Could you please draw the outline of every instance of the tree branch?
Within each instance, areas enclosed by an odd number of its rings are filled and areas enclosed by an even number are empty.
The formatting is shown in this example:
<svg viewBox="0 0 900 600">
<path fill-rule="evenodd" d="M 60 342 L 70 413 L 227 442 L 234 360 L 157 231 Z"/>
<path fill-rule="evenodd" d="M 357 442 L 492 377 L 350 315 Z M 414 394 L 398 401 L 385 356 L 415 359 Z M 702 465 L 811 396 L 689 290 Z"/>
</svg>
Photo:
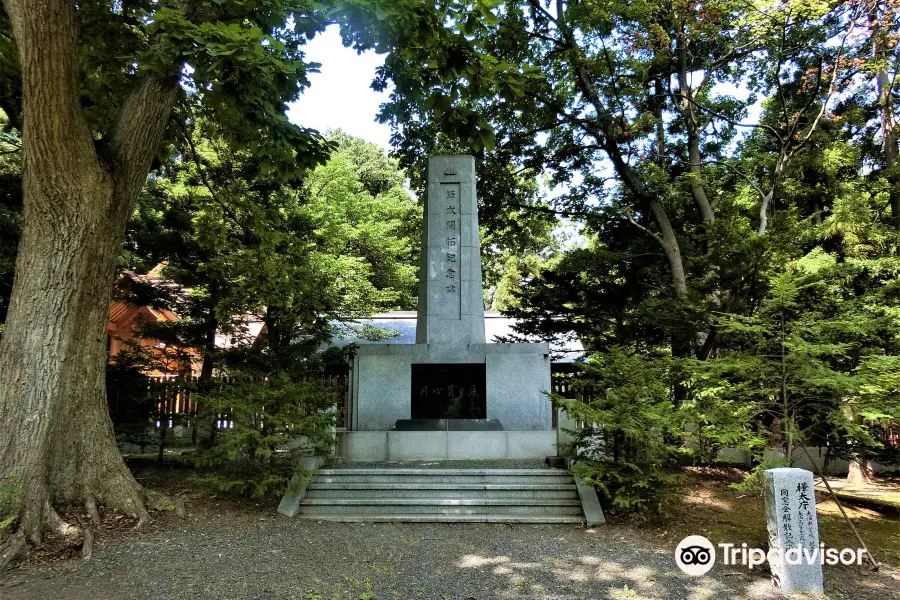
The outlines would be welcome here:
<svg viewBox="0 0 900 600">
<path fill-rule="evenodd" d="M 114 178 L 116 196 L 130 202 L 136 197 L 145 181 L 154 157 L 158 151 L 167 127 L 178 89 L 178 72 L 176 67 L 169 73 L 148 75 L 138 80 L 123 102 L 107 135 L 100 143 L 101 155 Z M 122 207 L 129 211 L 131 207 Z"/>
<path fill-rule="evenodd" d="M 233 212 L 218 196 L 207 176 L 206 170 L 203 166 L 191 135 L 187 131 L 181 123 L 183 138 L 187 143 L 189 147 L 191 156 L 194 163 L 200 176 L 201 180 L 215 202 L 221 207 L 223 211 L 236 225 L 240 226 L 240 223 Z"/>
<path fill-rule="evenodd" d="M 561 216 L 582 217 L 588 217 L 593 216 L 597 213 L 590 211 L 574 211 L 558 210 L 548 207 L 527 205 L 516 202 L 509 202 L 508 205 L 523 210 Z"/>
<path fill-rule="evenodd" d="M 646 227 L 637 222 L 633 217 L 632 213 L 627 209 L 623 209 L 623 213 L 630 224 L 634 226 L 654 239 L 662 246 L 665 247 L 665 244 L 662 238 L 657 234 Z"/>
<path fill-rule="evenodd" d="M 828 104 L 836 89 L 836 85 L 838 80 L 838 75 L 845 45 L 847 40 L 854 28 L 858 15 L 854 12 L 843 37 L 835 59 L 832 71 L 832 76 L 828 91 L 816 116 L 807 133 L 797 146 L 788 154 L 788 160 L 794 156 L 811 138 L 817 128 L 819 123 L 826 112 Z"/>
<path fill-rule="evenodd" d="M 770 126 L 760 123 L 753 124 L 741 123 L 727 117 L 700 103 L 693 99 L 688 100 L 699 109 L 734 126 L 766 130 L 778 139 L 779 143 L 783 144 L 784 140 L 777 130 Z"/>
<path fill-rule="evenodd" d="M 761 188 L 745 174 L 726 162 L 713 159 L 708 159 L 696 164 L 701 165 L 706 164 L 716 164 L 724 167 L 733 174 L 743 179 L 761 196 L 765 195 Z"/>
<path fill-rule="evenodd" d="M 557 19 L 550 13 L 542 7 L 539 0 L 529 0 L 529 4 L 537 11 L 542 14 L 551 22 L 558 25 Z"/>
</svg>

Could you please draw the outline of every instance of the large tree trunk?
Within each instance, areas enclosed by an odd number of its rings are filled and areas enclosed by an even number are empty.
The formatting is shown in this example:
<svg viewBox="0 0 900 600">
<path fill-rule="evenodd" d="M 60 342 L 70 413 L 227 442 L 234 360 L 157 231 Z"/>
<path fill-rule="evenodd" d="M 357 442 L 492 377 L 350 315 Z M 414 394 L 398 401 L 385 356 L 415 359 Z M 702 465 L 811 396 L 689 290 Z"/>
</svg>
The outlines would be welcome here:
<svg viewBox="0 0 900 600">
<path fill-rule="evenodd" d="M 848 487 L 859 488 L 864 488 L 874 485 L 871 466 L 867 456 L 860 454 L 855 454 L 851 459 L 849 463 L 846 483 Z"/>
<path fill-rule="evenodd" d="M 26 175 L 26 203 L 8 323 L 0 353 L 0 474 L 18 488 L 20 528 L 35 542 L 39 541 L 53 504 L 71 502 L 84 505 L 96 501 L 146 518 L 140 489 L 126 468 L 116 446 L 105 398 L 106 329 L 115 257 L 119 249 L 123 228 L 100 211 L 85 211 L 100 198 L 111 201 L 112 187 L 108 179 L 81 183 L 80 189 L 65 185 L 48 190 Z M 61 197 L 81 200 L 81 210 L 58 201 Z M 57 211 L 46 210 L 55 203 Z"/>
<path fill-rule="evenodd" d="M 142 488 L 133 479 L 117 449 L 105 398 L 106 330 L 115 263 L 128 217 L 161 140 L 177 88 L 176 77 L 140 79 L 126 98 L 109 133 L 97 147 L 80 107 L 74 5 L 63 0 L 28 1 L 4 0 L 20 53 L 23 88 L 23 216 L 14 282 L 5 332 L 0 347 L 0 482 L 16 487 L 15 505 L 0 507 L 18 518 L 19 531 L 38 544 L 46 528 L 59 523 L 52 506 L 62 503 L 81 504 L 95 517 L 97 502 L 119 509 L 145 520 L 147 516 Z"/>
</svg>

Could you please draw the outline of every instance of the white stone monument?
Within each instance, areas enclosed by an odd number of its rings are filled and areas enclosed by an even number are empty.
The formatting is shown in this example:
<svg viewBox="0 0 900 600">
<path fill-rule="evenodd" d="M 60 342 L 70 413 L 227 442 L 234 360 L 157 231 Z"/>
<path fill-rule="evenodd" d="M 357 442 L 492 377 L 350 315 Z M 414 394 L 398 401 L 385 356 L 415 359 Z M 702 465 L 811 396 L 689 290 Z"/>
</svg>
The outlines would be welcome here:
<svg viewBox="0 0 900 600">
<path fill-rule="evenodd" d="M 545 343 L 523 344 L 486 343 L 474 158 L 470 156 L 438 156 L 429 158 L 427 195 L 424 208 L 418 313 L 415 344 L 362 344 L 351 366 L 351 429 L 343 436 L 341 451 L 348 460 L 396 460 L 542 457 L 555 454 L 555 434 L 551 425 L 551 404 L 544 392 L 550 389 L 549 345 Z"/>
<path fill-rule="evenodd" d="M 777 468 L 764 471 L 765 509 L 770 546 L 768 559 L 774 582 L 785 594 L 802 593 L 823 593 L 823 582 L 818 531 L 813 477 L 810 471 L 797 468 Z"/>
</svg>

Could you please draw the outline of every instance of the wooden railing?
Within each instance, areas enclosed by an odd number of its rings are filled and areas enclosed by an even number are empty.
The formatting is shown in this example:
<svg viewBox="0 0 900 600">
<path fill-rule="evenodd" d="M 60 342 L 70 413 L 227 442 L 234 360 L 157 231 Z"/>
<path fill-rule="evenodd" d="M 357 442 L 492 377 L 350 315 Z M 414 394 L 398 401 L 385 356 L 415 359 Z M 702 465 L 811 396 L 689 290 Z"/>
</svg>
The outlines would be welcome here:
<svg viewBox="0 0 900 600">
<path fill-rule="evenodd" d="M 167 428 L 171 428 L 176 421 L 192 418 L 196 415 L 198 406 L 194 399 L 194 395 L 199 378 L 190 376 L 177 378 L 157 377 L 148 377 L 148 393 L 155 406 L 156 425 L 158 429 L 164 422 Z"/>
<path fill-rule="evenodd" d="M 197 393 L 199 378 L 194 376 L 169 377 L 155 376 L 146 378 L 146 397 L 157 428 L 163 427 L 170 428 L 177 424 L 191 425 L 198 411 Z M 335 392 L 338 412 L 338 426 L 342 427 L 348 419 L 349 401 L 349 372 L 337 370 L 324 375 L 321 381 Z M 120 409 L 126 409 L 121 404 L 129 400 L 124 399 L 109 403 L 114 422 L 118 422 L 116 413 Z M 230 428 L 230 420 L 227 414 L 217 415 L 217 426 L 224 429 Z M 214 381 L 220 383 L 229 383 L 229 379 L 215 377 Z"/>
</svg>

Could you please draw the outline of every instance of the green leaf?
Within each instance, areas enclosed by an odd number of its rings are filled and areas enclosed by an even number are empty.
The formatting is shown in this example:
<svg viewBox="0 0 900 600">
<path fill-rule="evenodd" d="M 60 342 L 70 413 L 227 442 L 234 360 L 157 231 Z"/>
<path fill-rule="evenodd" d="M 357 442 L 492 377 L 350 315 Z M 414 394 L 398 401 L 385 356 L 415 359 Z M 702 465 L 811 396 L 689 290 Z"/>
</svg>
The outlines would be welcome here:
<svg viewBox="0 0 900 600">
<path fill-rule="evenodd" d="M 493 131 L 488 129 L 481 129 L 478 133 L 481 142 L 485 150 L 489 152 L 493 150 L 495 145 L 496 139 L 495 135 Z"/>
</svg>

